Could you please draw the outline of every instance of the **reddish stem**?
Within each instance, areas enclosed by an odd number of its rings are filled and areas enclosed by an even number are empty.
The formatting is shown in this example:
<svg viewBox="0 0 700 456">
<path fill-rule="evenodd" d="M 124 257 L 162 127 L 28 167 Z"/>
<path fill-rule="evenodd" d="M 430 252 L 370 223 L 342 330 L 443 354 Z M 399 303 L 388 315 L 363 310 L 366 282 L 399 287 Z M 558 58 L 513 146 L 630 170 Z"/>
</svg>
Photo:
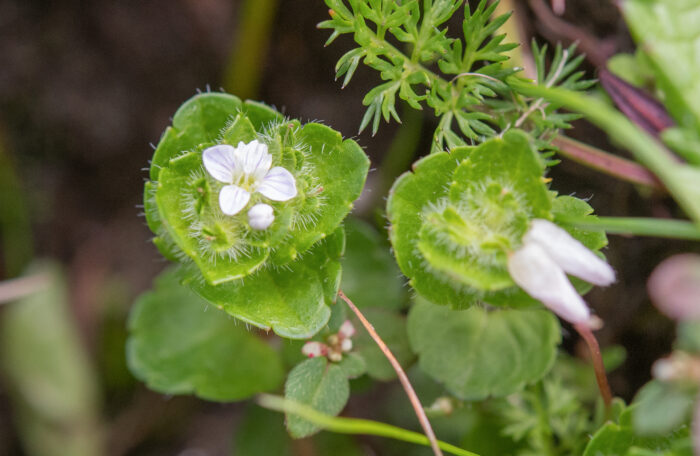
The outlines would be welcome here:
<svg viewBox="0 0 700 456">
<path fill-rule="evenodd" d="M 338 296 L 345 301 L 358 318 L 385 356 L 389 361 L 396 372 L 401 383 L 412 405 L 425 434 L 429 441 L 435 456 L 444 456 L 440 448 L 439 448 L 437 439 L 418 397 L 405 372 L 388 347 L 380 337 L 372 325 L 346 295 L 339 289 Z"/>
<path fill-rule="evenodd" d="M 560 154 L 576 162 L 588 167 L 634 184 L 647 186 L 657 190 L 665 190 L 664 186 L 655 175 L 642 166 L 632 161 L 611 154 L 564 136 L 558 136 L 552 140 L 552 144 L 558 148 Z"/>
<path fill-rule="evenodd" d="M 612 394 L 608 383 L 599 345 L 590 327 L 584 324 L 578 324 L 573 326 L 587 344 L 590 351 L 596 378 L 599 389 L 606 408 L 606 412 L 609 413 L 612 402 Z"/>
</svg>

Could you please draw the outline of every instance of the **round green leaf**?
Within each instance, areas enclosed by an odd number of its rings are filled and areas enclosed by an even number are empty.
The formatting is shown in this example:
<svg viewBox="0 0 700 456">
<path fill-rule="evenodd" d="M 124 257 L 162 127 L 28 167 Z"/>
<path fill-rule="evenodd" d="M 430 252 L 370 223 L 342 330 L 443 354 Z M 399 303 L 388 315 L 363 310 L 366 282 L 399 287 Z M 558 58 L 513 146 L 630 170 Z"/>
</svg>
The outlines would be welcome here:
<svg viewBox="0 0 700 456">
<path fill-rule="evenodd" d="M 323 125 L 312 123 L 302 126 L 297 120 L 285 120 L 282 115 L 261 103 L 241 101 L 227 94 L 208 93 L 195 96 L 181 107 L 161 139 L 152 160 L 150 179 L 145 185 L 144 204 L 148 225 L 156 235 L 154 242 L 166 257 L 185 263 L 193 262 L 199 272 L 192 269 L 194 275 L 214 286 L 244 278 L 265 267 L 271 268 L 287 265 L 306 253 L 316 243 L 333 233 L 350 211 L 353 201 L 360 195 L 370 162 L 360 147 L 352 140 L 344 140 L 339 133 Z M 297 194 L 284 201 L 272 200 L 259 191 L 264 178 L 263 172 L 244 171 L 239 158 L 230 166 L 236 166 L 232 182 L 220 182 L 203 165 L 203 151 L 216 144 L 236 147 L 254 140 L 265 145 L 272 171 L 281 166 L 293 179 Z M 232 215 L 224 214 L 220 207 L 219 197 L 224 186 L 232 184 L 241 187 L 251 195 L 244 208 Z M 272 207 L 274 218 L 270 225 L 262 229 L 250 224 L 248 210 L 260 202 Z M 243 155 L 254 153 L 246 149 Z"/>
<path fill-rule="evenodd" d="M 557 346 L 560 341 L 560 329 L 557 319 L 549 312 L 542 310 L 524 310 L 508 309 L 489 311 L 475 306 L 467 310 L 457 311 L 425 302 L 417 302 L 409 313 L 407 330 L 410 342 L 419 359 L 419 367 L 434 379 L 442 383 L 454 396 L 467 400 L 480 400 L 490 396 L 505 396 L 521 390 L 525 386 L 541 379 L 550 369 L 555 359 Z"/>
<path fill-rule="evenodd" d="M 330 415 L 337 415 L 344 407 L 349 397 L 349 384 L 345 371 L 339 365 L 330 362 L 324 357 L 317 357 L 305 361 L 296 366 L 289 374 L 285 386 L 285 397 L 314 408 L 320 412 Z M 295 438 L 301 438 L 314 434 L 320 430 L 317 426 L 294 415 L 287 415 L 286 424 L 290 435 Z"/>
<path fill-rule="evenodd" d="M 177 271 L 171 269 L 164 272 L 156 281 L 154 290 L 146 293 L 139 298 L 132 310 L 129 322 L 130 335 L 127 344 L 127 358 L 130 369 L 135 376 L 143 381 L 152 389 L 167 394 L 193 394 L 206 399 L 218 401 L 231 401 L 245 399 L 257 393 L 276 389 L 281 384 L 283 377 L 282 363 L 278 354 L 260 338 L 246 330 L 244 326 L 215 309 L 207 308 L 206 302 L 179 284 Z"/>
<path fill-rule="evenodd" d="M 231 281 L 218 285 L 211 285 L 193 272 L 184 273 L 184 283 L 202 297 L 219 308 L 241 320 L 264 329 L 271 329 L 280 336 L 296 339 L 303 339 L 311 337 L 326 325 L 331 313 L 329 306 L 335 302 L 340 280 L 341 269 L 339 260 L 344 247 L 344 235 L 341 227 L 335 233 L 317 244 L 302 258 L 282 268 L 265 268 L 252 275 L 236 281 Z"/>
</svg>

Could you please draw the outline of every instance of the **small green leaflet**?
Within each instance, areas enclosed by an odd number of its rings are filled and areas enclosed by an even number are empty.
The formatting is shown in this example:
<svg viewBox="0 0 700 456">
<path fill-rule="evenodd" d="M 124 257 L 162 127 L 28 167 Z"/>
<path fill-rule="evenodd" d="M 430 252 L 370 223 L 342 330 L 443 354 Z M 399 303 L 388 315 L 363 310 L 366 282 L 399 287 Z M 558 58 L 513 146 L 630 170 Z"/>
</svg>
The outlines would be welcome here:
<svg viewBox="0 0 700 456">
<path fill-rule="evenodd" d="M 129 322 L 130 335 L 127 344 L 127 358 L 130 371 L 152 389 L 167 394 L 194 394 L 202 398 L 217 401 L 232 401 L 245 399 L 257 393 L 275 390 L 282 382 L 284 373 L 280 356 L 262 339 L 245 329 L 245 325 L 227 316 L 204 301 L 178 283 L 178 271 L 169 268 L 157 278 L 154 289 L 142 295 L 133 307 Z"/>
</svg>

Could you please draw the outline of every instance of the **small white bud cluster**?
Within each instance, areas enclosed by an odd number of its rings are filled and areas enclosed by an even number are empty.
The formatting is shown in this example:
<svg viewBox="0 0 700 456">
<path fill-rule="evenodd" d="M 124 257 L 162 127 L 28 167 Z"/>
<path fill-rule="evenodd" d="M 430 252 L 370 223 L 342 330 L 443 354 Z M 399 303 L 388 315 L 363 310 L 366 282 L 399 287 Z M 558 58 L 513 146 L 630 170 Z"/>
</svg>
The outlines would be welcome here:
<svg viewBox="0 0 700 456">
<path fill-rule="evenodd" d="M 302 348 L 302 353 L 310 358 L 321 356 L 326 356 L 330 361 L 337 362 L 342 361 L 342 355 L 352 350 L 353 346 L 351 338 L 355 333 L 355 329 L 350 320 L 345 320 L 340 328 L 338 332 L 327 337 L 327 344 L 316 341 L 308 341 Z"/>
<path fill-rule="evenodd" d="M 508 256 L 508 270 L 515 283 L 531 296 L 539 300 L 561 318 L 574 324 L 585 324 L 594 327 L 598 320 L 591 316 L 591 311 L 565 275 L 570 274 L 595 285 L 606 286 L 615 281 L 615 274 L 612 268 L 603 260 L 564 230 L 553 223 L 543 219 L 534 219 L 524 237 L 522 246 Z"/>
</svg>

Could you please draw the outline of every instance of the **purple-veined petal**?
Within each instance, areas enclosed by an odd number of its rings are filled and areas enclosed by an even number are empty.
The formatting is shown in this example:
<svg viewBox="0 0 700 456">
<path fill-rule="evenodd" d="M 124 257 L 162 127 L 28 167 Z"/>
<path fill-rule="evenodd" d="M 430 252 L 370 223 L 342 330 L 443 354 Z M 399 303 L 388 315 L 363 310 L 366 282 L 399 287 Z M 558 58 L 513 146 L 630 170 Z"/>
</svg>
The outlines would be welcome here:
<svg viewBox="0 0 700 456">
<path fill-rule="evenodd" d="M 230 145 L 220 144 L 205 149 L 202 154 L 202 158 L 204 166 L 207 171 L 212 177 L 221 182 L 228 183 L 232 183 L 235 170 L 234 148 Z"/>
<path fill-rule="evenodd" d="M 272 157 L 268 152 L 267 145 L 256 140 L 254 140 L 247 144 L 240 142 L 234 152 L 236 163 L 245 175 L 251 176 L 256 180 L 262 179 L 270 168 L 272 161 Z"/>
<path fill-rule="evenodd" d="M 246 206 L 250 199 L 250 193 L 244 189 L 234 185 L 227 185 L 222 188 L 219 195 L 219 202 L 222 212 L 227 215 L 234 215 L 238 213 Z"/>
<path fill-rule="evenodd" d="M 594 285 L 605 286 L 609 285 L 615 281 L 615 273 L 611 266 L 577 240 L 572 237 L 569 233 L 552 222 L 542 219 L 533 219 L 530 228 L 523 238 L 523 243 L 536 243 L 542 247 L 557 264 L 567 273 L 580 278 Z"/>
<path fill-rule="evenodd" d="M 535 243 L 526 243 L 508 257 L 508 270 L 515 283 L 531 296 L 539 300 L 548 308 L 563 319 L 575 324 L 589 322 L 591 317 L 589 309 L 581 297 L 576 291 L 561 268 L 548 254 L 541 246 Z"/>
<path fill-rule="evenodd" d="M 257 230 L 263 230 L 268 228 L 274 220 L 273 208 L 267 204 L 261 203 L 253 206 L 248 212 L 248 218 L 250 227 Z"/>
<path fill-rule="evenodd" d="M 297 192 L 295 180 L 291 173 L 284 168 L 280 167 L 274 167 L 265 175 L 257 189 L 257 191 L 273 201 L 286 201 L 296 196 Z"/>
</svg>

